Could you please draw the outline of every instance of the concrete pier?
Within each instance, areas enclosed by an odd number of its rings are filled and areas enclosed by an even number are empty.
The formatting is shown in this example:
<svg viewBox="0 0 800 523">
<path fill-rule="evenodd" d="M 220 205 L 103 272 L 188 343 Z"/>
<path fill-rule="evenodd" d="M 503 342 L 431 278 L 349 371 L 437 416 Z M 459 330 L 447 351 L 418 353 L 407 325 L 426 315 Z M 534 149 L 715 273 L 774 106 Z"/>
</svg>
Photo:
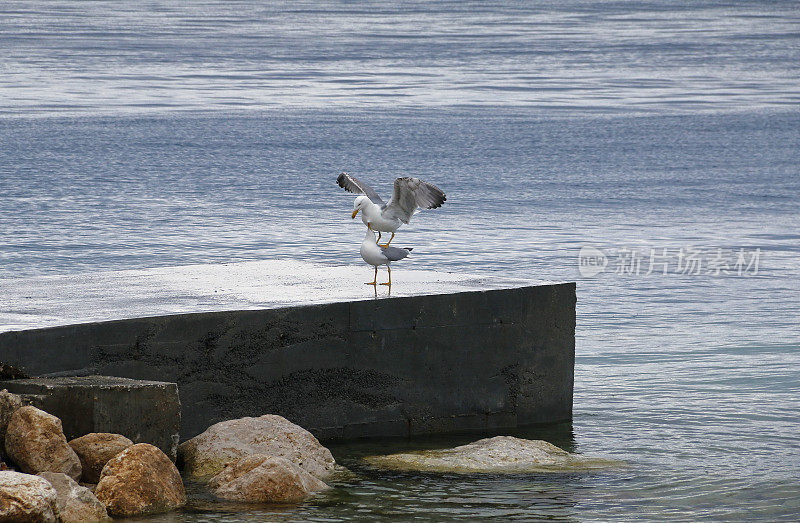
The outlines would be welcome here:
<svg viewBox="0 0 800 523">
<path fill-rule="evenodd" d="M 331 288 L 357 289 L 361 298 L 340 298 L 333 292 L 319 303 L 297 305 L 275 304 L 259 309 L 161 315 L 0 333 L 0 362 L 17 366 L 32 376 L 53 373 L 77 375 L 99 374 L 178 383 L 182 410 L 181 439 L 194 436 L 213 423 L 227 419 L 271 413 L 283 415 L 323 439 L 345 439 L 375 436 L 397 436 L 464 431 L 489 432 L 526 425 L 570 420 L 572 409 L 576 284 L 569 283 L 493 288 L 482 279 L 458 279 L 434 289 L 433 295 L 408 283 L 422 278 L 408 270 L 406 281 L 397 273 L 402 296 L 369 297 L 360 281 L 330 281 Z"/>
</svg>

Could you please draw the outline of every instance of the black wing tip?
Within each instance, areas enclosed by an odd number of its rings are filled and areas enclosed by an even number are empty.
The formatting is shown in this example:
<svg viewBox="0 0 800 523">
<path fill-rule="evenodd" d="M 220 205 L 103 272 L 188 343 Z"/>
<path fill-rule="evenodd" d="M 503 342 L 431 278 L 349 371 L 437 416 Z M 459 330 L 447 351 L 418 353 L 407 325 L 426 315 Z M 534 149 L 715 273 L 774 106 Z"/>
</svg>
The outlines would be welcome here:
<svg viewBox="0 0 800 523">
<path fill-rule="evenodd" d="M 353 192 L 349 186 L 348 188 L 349 173 L 343 171 L 337 178 L 337 182 L 338 186 L 349 192 Z"/>
<path fill-rule="evenodd" d="M 437 186 L 431 183 L 425 182 L 439 193 L 435 195 L 440 199 L 433 202 L 432 206 L 428 208 L 430 209 L 440 208 L 447 199 L 446 194 Z"/>
<path fill-rule="evenodd" d="M 413 250 L 413 248 L 403 248 L 404 250 L 409 251 L 409 252 Z"/>
<path fill-rule="evenodd" d="M 446 195 L 442 192 L 441 193 L 440 198 L 439 200 L 432 203 L 427 209 L 435 209 L 441 207 L 443 204 L 447 199 Z"/>
</svg>

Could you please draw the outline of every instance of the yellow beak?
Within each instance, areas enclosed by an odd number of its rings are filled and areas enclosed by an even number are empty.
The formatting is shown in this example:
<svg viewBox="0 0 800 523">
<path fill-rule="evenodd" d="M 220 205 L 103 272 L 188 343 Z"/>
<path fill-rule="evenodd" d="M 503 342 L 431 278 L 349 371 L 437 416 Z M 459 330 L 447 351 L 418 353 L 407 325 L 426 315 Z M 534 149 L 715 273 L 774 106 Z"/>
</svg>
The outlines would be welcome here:
<svg viewBox="0 0 800 523">
<path fill-rule="evenodd" d="M 359 209 L 355 209 L 357 210 L 354 210 L 352 214 L 352 218 L 354 219 L 359 211 Z"/>
</svg>

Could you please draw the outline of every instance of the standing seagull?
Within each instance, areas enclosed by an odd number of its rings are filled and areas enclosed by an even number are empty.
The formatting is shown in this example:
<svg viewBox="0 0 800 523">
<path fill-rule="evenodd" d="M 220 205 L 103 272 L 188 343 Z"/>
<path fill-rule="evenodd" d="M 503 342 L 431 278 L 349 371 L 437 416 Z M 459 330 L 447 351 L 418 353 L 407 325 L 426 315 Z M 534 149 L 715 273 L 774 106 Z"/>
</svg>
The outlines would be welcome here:
<svg viewBox="0 0 800 523">
<path fill-rule="evenodd" d="M 400 260 L 408 256 L 412 248 L 401 248 L 382 246 L 377 244 L 374 232 L 368 229 L 361 245 L 360 252 L 363 259 L 369 264 L 375 266 L 374 280 L 366 285 L 377 285 L 377 273 L 379 265 L 386 265 L 388 272 L 388 282 L 379 284 L 391 286 L 391 273 L 390 262 Z"/>
<path fill-rule="evenodd" d="M 379 231 L 378 242 L 382 232 L 392 232 L 392 237 L 383 247 L 388 246 L 394 238 L 395 232 L 403 223 L 408 224 L 412 216 L 418 208 L 431 209 L 440 207 L 446 200 L 446 195 L 436 186 L 413 177 L 400 177 L 395 180 L 392 196 L 387 204 L 373 189 L 348 173 L 341 173 L 337 179 L 339 186 L 352 193 L 361 194 L 355 199 L 352 219 L 362 210 L 362 221 L 371 230 Z"/>
</svg>

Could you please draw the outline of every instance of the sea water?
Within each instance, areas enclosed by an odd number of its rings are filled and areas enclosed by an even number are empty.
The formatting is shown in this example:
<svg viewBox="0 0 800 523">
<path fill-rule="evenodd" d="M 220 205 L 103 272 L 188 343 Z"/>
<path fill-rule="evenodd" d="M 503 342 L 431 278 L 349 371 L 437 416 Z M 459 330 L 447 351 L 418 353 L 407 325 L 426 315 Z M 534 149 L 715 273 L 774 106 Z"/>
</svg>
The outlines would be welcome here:
<svg viewBox="0 0 800 523">
<path fill-rule="evenodd" d="M 358 457 L 370 453 L 457 445 L 472 438 L 452 437 L 333 446 L 336 458 L 359 475 L 298 506 L 242 508 L 216 505 L 197 489 L 190 508 L 163 521 L 221 521 L 463 518 L 605 520 L 614 518 L 794 520 L 800 512 L 800 203 L 800 13 L 795 2 L 460 2 L 348 3 L 4 1 L 0 14 L 0 278 L 279 258 L 308 260 L 324 264 L 360 264 L 361 223 L 350 219 L 352 198 L 334 184 L 344 169 L 371 183 L 388 198 L 394 176 L 414 175 L 439 185 L 449 196 L 443 208 L 421 213 L 399 231 L 394 243 L 415 248 L 407 267 L 540 279 L 578 281 L 574 422 L 520 432 L 520 436 L 546 439 L 572 451 L 626 460 L 626 469 L 583 474 L 468 476 L 376 472 L 362 466 Z"/>
</svg>

